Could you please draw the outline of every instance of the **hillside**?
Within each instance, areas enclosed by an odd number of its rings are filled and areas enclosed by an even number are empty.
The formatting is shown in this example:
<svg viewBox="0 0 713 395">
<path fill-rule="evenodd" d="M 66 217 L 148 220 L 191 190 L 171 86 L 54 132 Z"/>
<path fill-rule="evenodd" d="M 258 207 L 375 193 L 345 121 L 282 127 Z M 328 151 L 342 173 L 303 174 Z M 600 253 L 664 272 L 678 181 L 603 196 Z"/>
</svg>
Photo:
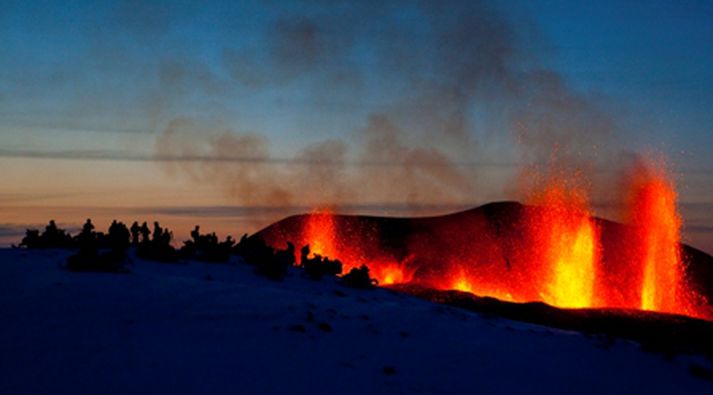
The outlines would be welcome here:
<svg viewBox="0 0 713 395">
<path fill-rule="evenodd" d="M 533 247 L 533 238 L 538 231 L 527 219 L 540 214 L 541 208 L 513 202 L 496 202 L 453 214 L 430 217 L 400 218 L 332 214 L 307 214 L 288 217 L 269 226 L 253 235 L 280 249 L 289 241 L 299 246 L 317 241 L 322 245 L 318 252 L 343 260 L 346 264 L 366 263 L 378 274 L 382 267 L 395 266 L 407 273 L 406 280 L 424 284 L 432 288 L 451 289 L 462 276 L 482 282 L 471 288 L 475 291 L 485 291 L 488 296 L 508 298 L 515 289 L 520 293 L 514 300 L 521 302 L 537 300 L 541 292 L 540 284 L 532 284 L 533 275 L 540 270 L 535 257 L 542 249 L 540 245 Z M 638 251 L 630 238 L 629 227 L 609 220 L 593 218 L 601 235 L 601 266 L 608 269 L 599 280 L 611 291 L 609 307 L 629 307 L 626 302 L 636 298 L 634 286 L 624 280 L 632 277 L 632 264 Z M 713 257 L 688 245 L 681 244 L 684 267 L 685 284 L 706 300 L 713 303 Z M 713 311 L 713 307 L 709 304 L 701 309 Z"/>
<path fill-rule="evenodd" d="M 711 393 L 713 363 L 702 357 L 677 355 L 666 358 L 660 354 L 647 352 L 634 342 L 596 337 L 517 322 L 440 305 L 384 289 L 356 290 L 345 288 L 329 277 L 319 281 L 302 278 L 296 269 L 281 283 L 264 279 L 234 257 L 230 264 L 183 263 L 179 264 L 152 263 L 133 258 L 132 274 L 94 274 L 65 272 L 61 267 L 69 251 L 0 250 L 0 394 L 44 393 L 311 393 L 590 393 L 594 394 L 667 393 Z"/>
</svg>

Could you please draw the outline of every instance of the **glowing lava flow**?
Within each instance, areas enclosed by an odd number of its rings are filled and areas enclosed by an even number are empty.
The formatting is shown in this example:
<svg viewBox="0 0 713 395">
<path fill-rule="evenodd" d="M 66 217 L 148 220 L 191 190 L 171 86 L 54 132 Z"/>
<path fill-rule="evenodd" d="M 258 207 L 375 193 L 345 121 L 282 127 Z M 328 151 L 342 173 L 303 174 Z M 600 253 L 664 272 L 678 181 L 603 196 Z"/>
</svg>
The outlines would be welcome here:
<svg viewBox="0 0 713 395">
<path fill-rule="evenodd" d="M 541 286 L 544 290 L 541 294 L 543 301 L 556 306 L 579 308 L 594 306 L 594 287 L 599 259 L 599 235 L 588 210 L 584 198 L 575 190 L 569 190 L 562 185 L 555 185 L 548 188 L 541 197 L 543 211 L 534 215 L 534 220 L 531 225 L 536 238 L 536 253 L 541 254 L 544 266 L 537 270 L 544 272 Z"/>
<path fill-rule="evenodd" d="M 673 185 L 665 176 L 665 171 L 650 166 L 639 171 L 632 185 L 632 197 L 630 211 L 631 222 L 635 229 L 641 267 L 641 298 L 639 307 L 644 310 L 685 313 L 688 309 L 683 292 L 683 269 L 681 255 L 679 248 L 681 220 L 676 210 L 676 193 Z"/>
<path fill-rule="evenodd" d="M 473 279 L 468 277 L 462 270 L 458 275 L 454 277 L 447 289 L 457 290 L 474 294 L 491 297 L 506 301 L 515 302 L 515 298 L 510 293 L 484 284 L 476 283 Z"/>
</svg>

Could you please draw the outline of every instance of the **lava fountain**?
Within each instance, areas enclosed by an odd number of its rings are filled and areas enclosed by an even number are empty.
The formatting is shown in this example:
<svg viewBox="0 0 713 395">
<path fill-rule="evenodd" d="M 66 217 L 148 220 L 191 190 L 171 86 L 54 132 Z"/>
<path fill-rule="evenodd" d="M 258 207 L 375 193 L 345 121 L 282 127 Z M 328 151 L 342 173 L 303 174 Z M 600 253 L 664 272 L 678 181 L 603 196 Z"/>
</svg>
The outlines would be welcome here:
<svg viewBox="0 0 713 395">
<path fill-rule="evenodd" d="M 531 248 L 540 263 L 535 270 L 540 278 L 541 300 L 555 306 L 581 308 L 594 306 L 596 281 L 600 247 L 597 227 L 591 217 L 584 193 L 574 187 L 569 187 L 563 182 L 554 182 L 533 200 L 542 208 L 532 213 L 528 226 L 534 243 Z"/>
<path fill-rule="evenodd" d="M 629 221 L 633 228 L 634 244 L 641 274 L 640 282 L 641 292 L 638 308 L 648 310 L 678 313 L 687 313 L 689 309 L 685 294 L 683 262 L 680 249 L 680 230 L 682 221 L 676 209 L 676 194 L 674 186 L 663 167 L 649 162 L 639 165 L 630 184 L 629 213 Z"/>
</svg>

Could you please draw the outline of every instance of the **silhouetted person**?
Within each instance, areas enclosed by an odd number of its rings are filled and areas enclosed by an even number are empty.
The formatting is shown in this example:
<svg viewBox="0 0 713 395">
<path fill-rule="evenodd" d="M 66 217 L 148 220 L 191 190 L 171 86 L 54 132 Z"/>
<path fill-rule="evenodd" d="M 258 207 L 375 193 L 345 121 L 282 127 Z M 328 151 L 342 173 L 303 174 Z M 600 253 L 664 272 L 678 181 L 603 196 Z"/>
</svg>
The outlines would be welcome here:
<svg viewBox="0 0 713 395">
<path fill-rule="evenodd" d="M 110 248 L 115 252 L 121 255 L 125 254 L 129 246 L 130 242 L 130 233 L 127 227 L 122 223 L 114 220 L 111 225 L 109 229 L 108 237 Z"/>
<path fill-rule="evenodd" d="M 91 221 L 91 219 L 87 219 L 85 223 L 82 228 L 81 232 L 75 237 L 79 245 L 80 249 L 95 248 L 96 235 L 94 231 L 94 226 Z"/>
<path fill-rule="evenodd" d="M 147 222 L 143 222 L 140 229 L 141 239 L 141 243 L 148 243 L 150 240 L 150 231 Z"/>
<path fill-rule="evenodd" d="M 307 262 L 309 258 L 308 257 L 310 253 L 310 249 L 309 245 L 306 245 L 301 248 L 300 263 L 302 265 L 303 265 Z M 291 247 L 294 248 L 294 247 L 295 246 Z M 288 246 L 289 248 L 289 243 Z"/>
<path fill-rule="evenodd" d="M 71 237 L 63 230 L 58 228 L 54 220 L 50 220 L 48 225 L 46 226 L 45 231 L 40 237 L 40 245 L 46 248 L 62 248 L 71 247 Z"/>
<path fill-rule="evenodd" d="M 191 230 L 191 236 L 193 240 L 197 245 L 201 236 L 200 233 L 200 226 L 198 225 L 197 224 L 192 232 Z"/>
<path fill-rule="evenodd" d="M 95 228 L 91 221 L 92 220 L 88 218 L 83 226 L 82 233 L 85 234 L 91 234 Z M 52 224 L 55 221 L 51 221 Z"/>
<path fill-rule="evenodd" d="M 136 222 L 135 220 L 130 229 L 131 237 L 131 244 L 135 246 L 139 244 L 140 229 L 141 229 L 137 221 Z"/>
<path fill-rule="evenodd" d="M 47 225 L 45 229 L 45 233 L 48 235 L 53 235 L 58 233 L 58 229 L 54 220 L 50 220 L 48 225 Z"/>
<path fill-rule="evenodd" d="M 293 243 L 289 242 L 287 242 L 287 248 L 284 250 L 285 258 L 289 260 L 288 265 L 293 267 L 296 263 L 295 247 Z"/>
<path fill-rule="evenodd" d="M 235 240 L 232 239 L 232 236 L 228 235 L 225 240 L 224 244 L 230 247 L 231 247 L 235 244 Z M 294 246 L 293 247 L 294 249 Z"/>
<path fill-rule="evenodd" d="M 168 231 L 168 229 L 165 229 L 160 235 L 159 242 L 160 244 L 165 246 L 169 246 L 172 239 L 172 232 Z"/>
<path fill-rule="evenodd" d="M 154 228 L 152 236 L 152 241 L 156 243 L 160 243 L 163 238 L 163 230 L 160 226 L 158 221 L 157 221 L 155 222 L 154 223 Z"/>
</svg>

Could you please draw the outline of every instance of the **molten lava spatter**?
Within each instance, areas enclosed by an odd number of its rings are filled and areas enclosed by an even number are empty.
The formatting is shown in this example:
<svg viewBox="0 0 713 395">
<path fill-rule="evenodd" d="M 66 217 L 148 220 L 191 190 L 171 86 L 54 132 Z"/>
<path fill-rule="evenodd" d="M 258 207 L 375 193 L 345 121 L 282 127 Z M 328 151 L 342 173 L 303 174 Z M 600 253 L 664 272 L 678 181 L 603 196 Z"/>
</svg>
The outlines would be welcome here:
<svg viewBox="0 0 713 395">
<path fill-rule="evenodd" d="M 589 307 L 593 306 L 595 272 L 597 263 L 597 240 L 595 226 L 587 216 L 580 219 L 572 219 L 573 223 L 559 223 L 554 226 L 552 251 L 553 255 L 552 267 L 555 271 L 549 284 L 547 296 L 545 300 L 556 306 L 571 307 Z"/>
<path fill-rule="evenodd" d="M 629 197 L 627 223 L 622 225 L 594 218 L 589 206 L 586 191 L 576 182 L 549 180 L 534 193 L 526 206 L 515 203 L 499 203 L 453 215 L 427 218 L 405 219 L 336 215 L 327 211 L 293 217 L 264 232 L 265 241 L 277 248 L 284 248 L 286 242 L 293 242 L 299 251 L 303 245 L 310 245 L 311 254 L 341 260 L 344 274 L 356 267 L 367 264 L 371 275 L 382 285 L 414 283 L 435 289 L 458 290 L 515 302 L 541 301 L 557 307 L 574 308 L 607 307 L 641 309 L 712 318 L 713 314 L 708 302 L 687 285 L 680 241 L 681 218 L 676 210 L 676 191 L 666 172 L 655 166 L 649 165 L 636 169 L 628 180 Z"/>
<path fill-rule="evenodd" d="M 338 255 L 337 250 L 337 230 L 334 221 L 334 216 L 329 210 L 320 210 L 310 215 L 306 222 L 303 234 L 303 244 L 309 245 L 311 254 L 310 258 L 316 255 L 336 259 Z"/>
<path fill-rule="evenodd" d="M 631 185 L 630 220 L 634 228 L 635 237 L 641 274 L 640 284 L 641 292 L 639 307 L 646 310 L 680 313 L 687 313 L 689 309 L 684 292 L 683 264 L 679 245 L 680 237 L 681 219 L 676 210 L 676 194 L 673 184 L 665 175 L 665 171 L 650 164 L 640 166 Z"/>
<path fill-rule="evenodd" d="M 343 265 L 343 273 L 348 273 L 351 269 L 366 265 L 370 268 L 370 275 L 382 285 L 388 285 L 406 283 L 413 281 L 415 269 L 410 262 L 414 259 L 412 255 L 400 260 L 380 254 L 373 249 L 365 251 L 367 243 L 365 239 L 369 239 L 368 234 L 365 229 L 343 229 L 338 226 L 333 213 L 327 210 L 319 210 L 306 217 L 300 237 L 296 238 L 299 245 L 310 245 L 310 258 L 319 255 L 327 258 L 340 260 Z"/>
<path fill-rule="evenodd" d="M 537 198 L 542 208 L 540 211 L 533 213 L 530 224 L 535 243 L 533 251 L 541 261 L 539 272 L 542 290 L 541 295 L 542 300 L 553 305 L 563 307 L 592 307 L 594 303 L 594 288 L 599 258 L 599 241 L 598 232 L 589 212 L 584 198 L 580 191 L 568 188 L 563 184 L 556 184 L 547 188 L 542 195 Z"/>
</svg>

